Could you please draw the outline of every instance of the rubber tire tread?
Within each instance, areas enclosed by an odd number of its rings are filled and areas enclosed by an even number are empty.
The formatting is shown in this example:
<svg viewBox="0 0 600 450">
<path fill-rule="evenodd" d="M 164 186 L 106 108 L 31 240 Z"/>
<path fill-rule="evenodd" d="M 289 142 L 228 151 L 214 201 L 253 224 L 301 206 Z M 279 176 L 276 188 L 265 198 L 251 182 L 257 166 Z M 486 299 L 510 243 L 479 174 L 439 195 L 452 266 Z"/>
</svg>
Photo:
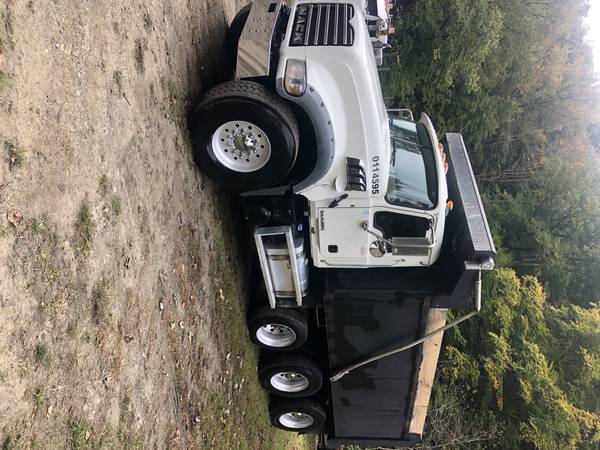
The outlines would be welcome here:
<svg viewBox="0 0 600 450">
<path fill-rule="evenodd" d="M 307 433 L 321 431 L 325 425 L 326 421 L 326 412 L 324 407 L 318 402 L 312 399 L 301 398 L 297 399 L 281 399 L 271 404 L 269 409 L 269 413 L 271 424 L 275 427 L 287 431 Z M 292 429 L 281 425 L 278 419 L 282 415 L 287 412 L 301 412 L 306 414 L 310 414 L 313 418 L 314 422 L 312 426 L 302 429 Z"/>
<path fill-rule="evenodd" d="M 263 103 L 274 109 L 290 127 L 294 136 L 295 146 L 295 152 L 298 149 L 300 133 L 296 118 L 291 108 L 285 101 L 269 88 L 259 83 L 245 80 L 234 80 L 222 83 L 210 89 L 206 94 L 200 103 L 197 108 L 198 109 L 218 99 L 236 96 L 246 97 Z"/>
<path fill-rule="evenodd" d="M 290 351 L 301 347 L 306 341 L 308 334 L 308 326 L 306 318 L 302 313 L 290 308 L 278 308 L 274 309 L 266 308 L 261 308 L 252 312 L 247 322 L 250 340 L 254 343 L 262 348 L 278 352 Z M 256 330 L 269 323 L 278 323 L 290 327 L 296 334 L 296 339 L 294 343 L 285 347 L 274 347 L 266 346 L 257 339 L 256 334 Z"/>
<path fill-rule="evenodd" d="M 194 155 L 197 165 L 211 178 L 237 191 L 247 191 L 275 186 L 286 178 L 292 169 L 298 155 L 299 139 L 299 128 L 294 114 L 290 106 L 271 89 L 259 83 L 243 80 L 235 80 L 220 84 L 210 89 L 197 107 L 190 121 L 190 126 Z M 254 172 L 241 173 L 230 170 L 217 161 L 210 148 L 210 139 L 219 123 L 224 123 L 229 120 L 234 120 L 235 115 L 241 114 L 240 120 L 252 120 L 248 115 L 253 108 L 257 108 L 255 119 L 256 125 L 262 128 L 271 141 L 272 149 L 271 157 L 264 167 Z"/>
<path fill-rule="evenodd" d="M 264 363 L 260 365 L 258 374 L 260 383 L 264 389 L 272 394 L 284 397 L 307 397 L 319 391 L 323 384 L 323 376 L 318 364 L 311 359 L 304 356 L 293 353 L 289 353 L 268 358 Z M 279 372 L 291 371 L 299 373 L 306 377 L 309 382 L 308 388 L 299 392 L 283 392 L 278 390 L 272 386 L 270 381 L 272 376 Z"/>
</svg>

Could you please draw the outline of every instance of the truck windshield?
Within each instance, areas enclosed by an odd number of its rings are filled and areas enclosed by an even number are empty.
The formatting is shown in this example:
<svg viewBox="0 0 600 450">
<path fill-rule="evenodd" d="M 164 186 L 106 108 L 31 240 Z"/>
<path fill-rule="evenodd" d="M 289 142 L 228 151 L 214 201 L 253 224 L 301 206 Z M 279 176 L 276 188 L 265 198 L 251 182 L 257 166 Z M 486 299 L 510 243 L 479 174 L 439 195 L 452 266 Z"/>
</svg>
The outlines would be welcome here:
<svg viewBox="0 0 600 450">
<path fill-rule="evenodd" d="M 391 153 L 390 173 L 386 198 L 387 203 L 419 209 L 434 209 L 437 203 L 437 175 L 433 144 L 425 127 L 421 124 L 399 119 L 390 119 Z"/>
</svg>

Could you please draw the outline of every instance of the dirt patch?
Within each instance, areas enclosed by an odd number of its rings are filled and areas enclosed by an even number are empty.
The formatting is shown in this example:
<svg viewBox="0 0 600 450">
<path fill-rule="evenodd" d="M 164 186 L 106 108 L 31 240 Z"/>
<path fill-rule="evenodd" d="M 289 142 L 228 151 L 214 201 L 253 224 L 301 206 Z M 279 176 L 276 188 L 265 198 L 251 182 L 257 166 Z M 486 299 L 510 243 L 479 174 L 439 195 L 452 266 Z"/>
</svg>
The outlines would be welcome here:
<svg viewBox="0 0 600 450">
<path fill-rule="evenodd" d="M 242 3 L 231 0 L 183 1 L 142 1 L 2 0 L 0 9 L 0 295 L 0 448 L 295 448 L 305 441 L 292 441 L 268 427 L 264 395 L 258 387 L 255 374 L 256 352 L 247 342 L 243 326 L 246 301 L 246 265 L 237 235 L 234 198 L 206 179 L 193 165 L 185 120 L 202 91 L 224 78 L 224 29 Z"/>
</svg>

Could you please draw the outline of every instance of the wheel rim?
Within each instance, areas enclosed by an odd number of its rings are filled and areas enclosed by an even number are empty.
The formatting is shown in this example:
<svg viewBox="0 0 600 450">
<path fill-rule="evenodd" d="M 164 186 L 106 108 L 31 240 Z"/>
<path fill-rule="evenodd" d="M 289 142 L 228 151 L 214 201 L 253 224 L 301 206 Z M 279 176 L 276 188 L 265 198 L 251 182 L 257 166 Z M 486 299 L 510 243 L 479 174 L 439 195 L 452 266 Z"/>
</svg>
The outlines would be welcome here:
<svg viewBox="0 0 600 450">
<path fill-rule="evenodd" d="M 307 378 L 303 375 L 295 372 L 281 372 L 276 374 L 271 377 L 270 382 L 273 387 L 279 391 L 289 393 L 294 393 L 303 391 L 309 387 L 309 382 Z"/>
<path fill-rule="evenodd" d="M 295 429 L 302 429 L 307 428 L 313 425 L 314 421 L 313 417 L 307 414 L 300 412 L 290 412 L 280 415 L 279 421 L 282 425 L 288 428 Z"/>
<path fill-rule="evenodd" d="M 228 169 L 238 172 L 245 173 L 257 171 L 266 165 L 271 156 L 271 145 L 269 139 L 263 130 L 251 122 L 238 120 L 227 122 L 218 127 L 214 133 L 212 139 L 212 149 L 217 160 Z"/>
<path fill-rule="evenodd" d="M 296 340 L 296 333 L 289 327 L 285 325 L 276 323 L 262 325 L 256 332 L 256 336 L 259 342 L 270 347 L 285 347 L 293 344 Z"/>
</svg>

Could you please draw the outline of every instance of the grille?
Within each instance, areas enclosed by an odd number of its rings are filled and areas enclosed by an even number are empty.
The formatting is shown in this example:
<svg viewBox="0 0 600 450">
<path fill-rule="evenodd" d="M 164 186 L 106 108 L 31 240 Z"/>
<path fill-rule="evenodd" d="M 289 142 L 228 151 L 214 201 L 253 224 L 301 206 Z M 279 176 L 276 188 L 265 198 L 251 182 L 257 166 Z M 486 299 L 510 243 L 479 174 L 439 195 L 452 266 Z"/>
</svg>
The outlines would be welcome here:
<svg viewBox="0 0 600 450">
<path fill-rule="evenodd" d="M 292 35 L 290 39 L 290 46 L 352 46 L 354 39 L 354 31 L 349 22 L 352 18 L 354 14 L 354 7 L 350 4 L 334 3 L 320 3 L 316 4 L 302 4 L 297 7 L 292 30 Z"/>
</svg>

